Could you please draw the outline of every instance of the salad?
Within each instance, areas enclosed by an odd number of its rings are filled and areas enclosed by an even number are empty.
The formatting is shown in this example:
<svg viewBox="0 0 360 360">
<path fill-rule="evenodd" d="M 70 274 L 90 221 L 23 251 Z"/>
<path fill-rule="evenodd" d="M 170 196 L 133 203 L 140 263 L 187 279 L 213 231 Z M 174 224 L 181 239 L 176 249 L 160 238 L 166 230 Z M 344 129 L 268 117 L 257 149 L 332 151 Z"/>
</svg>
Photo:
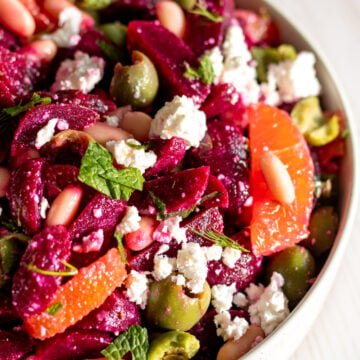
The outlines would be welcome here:
<svg viewBox="0 0 360 360">
<path fill-rule="evenodd" d="M 0 359 L 12 360 L 101 359 L 165 360 L 174 359 L 238 360 L 275 330 L 303 298 L 319 272 L 335 240 L 339 219 L 337 212 L 338 179 L 347 133 L 343 113 L 321 108 L 321 86 L 315 71 L 316 55 L 282 42 L 279 30 L 264 8 L 257 13 L 243 9 L 236 9 L 232 0 L 126 0 L 85 0 L 67 1 L 5 0 L 1 2 L 0 23 L 0 341 Z"/>
</svg>

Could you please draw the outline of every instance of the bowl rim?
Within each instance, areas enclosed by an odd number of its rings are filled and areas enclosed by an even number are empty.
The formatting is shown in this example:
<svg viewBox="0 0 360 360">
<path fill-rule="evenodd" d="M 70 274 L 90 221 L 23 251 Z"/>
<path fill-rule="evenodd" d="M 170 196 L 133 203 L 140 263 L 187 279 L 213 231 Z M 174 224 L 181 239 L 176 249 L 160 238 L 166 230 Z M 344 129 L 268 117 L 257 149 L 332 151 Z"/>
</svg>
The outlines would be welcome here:
<svg viewBox="0 0 360 360">
<path fill-rule="evenodd" d="M 326 73 L 329 77 L 334 85 L 339 97 L 342 109 L 345 114 L 347 128 L 349 129 L 350 133 L 347 139 L 346 149 L 347 153 L 346 157 L 350 159 L 352 174 L 351 183 L 341 219 L 340 226 L 333 246 L 314 283 L 304 297 L 281 324 L 257 346 L 249 352 L 243 358 L 244 360 L 250 357 L 257 355 L 262 358 L 260 353 L 263 351 L 264 347 L 268 346 L 272 339 L 284 332 L 289 323 L 301 322 L 302 309 L 306 307 L 307 304 L 311 304 L 321 291 L 326 291 L 323 297 L 324 302 L 332 286 L 332 274 L 336 273 L 349 241 L 356 215 L 358 205 L 359 193 L 359 188 L 356 186 L 359 182 L 359 161 L 356 155 L 358 152 L 359 146 L 357 136 L 357 128 L 353 113 L 345 92 L 336 72 L 318 44 L 307 31 L 300 21 L 291 15 L 284 12 L 277 6 L 271 3 L 271 0 L 258 0 L 269 12 L 284 20 L 302 39 L 315 55 L 317 59 L 317 63 L 321 63 Z M 254 5 L 244 5 L 239 7 L 237 3 L 236 7 L 247 9 L 254 8 Z M 326 289 L 324 284 L 328 282 L 331 285 Z M 318 312 L 313 318 L 310 327 L 318 315 Z"/>
</svg>

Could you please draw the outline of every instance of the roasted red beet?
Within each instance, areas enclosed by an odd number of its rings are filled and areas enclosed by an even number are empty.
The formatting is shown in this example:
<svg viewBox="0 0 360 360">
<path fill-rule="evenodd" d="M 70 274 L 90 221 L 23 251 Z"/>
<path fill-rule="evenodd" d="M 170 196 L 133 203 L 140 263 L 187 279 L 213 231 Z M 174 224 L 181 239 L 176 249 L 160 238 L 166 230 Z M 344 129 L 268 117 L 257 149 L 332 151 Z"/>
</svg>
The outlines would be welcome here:
<svg viewBox="0 0 360 360">
<path fill-rule="evenodd" d="M 209 176 L 209 166 L 204 166 L 198 168 L 181 171 L 167 176 L 161 177 L 151 181 L 145 182 L 144 187 L 144 191 L 152 193 L 155 197 L 164 203 L 166 207 L 165 213 L 170 213 L 178 211 L 185 211 L 190 209 L 199 202 L 206 189 Z M 155 207 L 158 207 L 158 204 L 154 204 Z"/>
<path fill-rule="evenodd" d="M 40 204 L 43 194 L 44 184 L 42 176 L 42 172 L 45 164 L 45 159 L 36 159 L 32 160 L 29 160 L 12 172 L 7 196 L 9 200 L 11 213 L 14 220 L 19 221 L 27 234 L 33 234 L 39 231 L 41 225 L 40 208 Z"/>
<path fill-rule="evenodd" d="M 165 175 L 175 168 L 181 161 L 185 155 L 186 149 L 186 145 L 184 139 L 173 137 L 169 140 L 163 140 L 159 139 L 153 140 L 153 146 L 150 150 L 154 151 L 157 156 L 157 160 L 153 167 L 147 169 L 145 173 L 145 177 L 150 177 L 158 175 Z"/>
<path fill-rule="evenodd" d="M 99 119 L 99 115 L 94 111 L 88 108 L 82 106 L 69 104 L 50 104 L 36 107 L 27 112 L 20 122 L 19 126 L 14 137 L 11 150 L 11 155 L 16 156 L 20 151 L 30 147 L 34 147 L 36 137 L 39 130 L 48 124 L 48 120 L 55 119 L 63 120 L 66 124 L 68 129 L 81 130 L 92 125 L 96 121 Z M 58 132 L 65 129 L 57 125 L 55 132 Z"/>
<path fill-rule="evenodd" d="M 71 245 L 69 233 L 64 226 L 60 225 L 46 228 L 31 239 L 25 252 L 22 258 L 20 266 L 13 278 L 12 295 L 12 301 L 14 306 L 23 319 L 46 309 L 47 305 L 51 300 L 56 291 L 59 287 L 62 280 L 62 276 L 53 276 L 41 274 L 37 271 L 29 269 L 29 264 L 39 269 L 47 271 L 58 272 L 65 271 L 65 267 L 60 261 L 68 261 L 70 257 L 70 249 Z"/>
<path fill-rule="evenodd" d="M 208 263 L 208 275 L 207 280 L 211 286 L 218 284 L 225 284 L 229 286 L 234 282 L 238 291 L 243 291 L 250 283 L 255 282 L 261 270 L 263 257 L 257 257 L 251 252 L 247 253 L 243 252 L 240 259 L 236 263 L 234 268 L 230 268 L 221 261 L 212 261 Z M 243 231 L 230 237 L 235 240 L 246 249 L 251 249 L 249 238 L 245 231 Z"/>
<path fill-rule="evenodd" d="M 197 68 L 199 65 L 197 58 L 190 48 L 178 37 L 162 26 L 154 22 L 146 21 L 133 21 L 129 23 L 127 36 L 128 46 L 130 50 L 138 50 L 146 54 L 155 65 L 159 75 L 162 89 L 167 98 L 171 100 L 175 95 L 191 97 L 197 104 L 201 104 L 209 93 L 209 87 L 197 79 L 191 80 L 183 75 L 185 71 L 185 63 Z"/>
<path fill-rule="evenodd" d="M 8 297 L 4 294 L 0 292 L 0 325 L 3 326 L 7 326 L 12 325 L 15 321 L 19 319 L 19 314 L 18 316 L 17 312 L 12 304 L 10 297 Z"/>
<path fill-rule="evenodd" d="M 157 252 L 162 244 L 158 242 L 154 242 L 154 243 L 144 250 L 138 253 L 135 253 L 131 259 L 129 260 L 129 264 L 131 268 L 137 271 L 149 271 L 149 272 L 153 271 L 153 260 Z"/>
<path fill-rule="evenodd" d="M 111 332 L 117 335 L 121 332 L 127 330 L 129 326 L 136 324 L 141 324 L 141 320 L 138 306 L 128 300 L 128 298 L 121 294 L 120 291 L 114 291 L 99 308 L 94 310 L 74 326 L 77 328 L 88 330 L 95 330 L 107 332 Z"/>
<path fill-rule="evenodd" d="M 229 206 L 229 202 L 228 193 L 225 187 L 222 182 L 216 177 L 210 174 L 207 188 L 203 196 L 201 203 L 201 207 L 209 208 L 214 207 L 226 208 Z"/>
<path fill-rule="evenodd" d="M 211 139 L 211 146 L 200 147 L 196 149 L 190 149 L 188 158 L 192 166 L 201 164 L 210 166 L 211 170 L 211 174 L 216 176 L 225 186 L 228 192 L 229 198 L 229 207 L 225 212 L 233 221 L 237 221 L 242 211 L 244 204 L 249 197 L 250 181 L 249 183 L 248 157 L 246 149 L 246 138 L 244 137 L 240 128 L 233 123 L 216 120 L 214 120 L 208 124 L 208 134 Z"/>
<path fill-rule="evenodd" d="M 67 359 L 76 360 L 81 360 L 87 358 L 101 357 L 101 351 L 105 348 L 113 341 L 113 337 L 106 333 L 93 330 L 82 330 L 72 329 L 65 332 L 40 343 L 37 347 L 36 354 L 33 358 L 33 360 L 63 360 Z"/>
<path fill-rule="evenodd" d="M 194 242 L 198 243 L 202 246 L 209 246 L 214 244 L 208 240 L 207 240 L 192 232 L 190 229 L 193 229 L 203 233 L 209 230 L 214 230 L 219 232 L 223 232 L 223 218 L 218 209 L 214 207 L 204 211 L 193 218 L 184 222 L 182 225 L 183 226 L 188 228 L 186 235 L 189 242 Z"/>
<path fill-rule="evenodd" d="M 121 200 L 111 199 L 105 195 L 97 194 L 74 221 L 69 228 L 69 231 L 74 245 L 82 245 L 82 238 L 99 229 L 103 230 L 104 239 L 102 249 L 107 249 L 114 231 L 115 227 L 123 215 L 126 207 L 126 202 Z M 91 252 L 93 253 L 84 254 L 74 253 L 72 257 L 71 262 L 77 265 L 83 265 L 88 264 L 95 260 L 103 252 Z"/>
<path fill-rule="evenodd" d="M 15 334 L 11 332 L 0 330 L 0 359 L 7 360 L 16 360 L 21 359 L 33 349 L 33 345 L 29 339 Z"/>
<path fill-rule="evenodd" d="M 17 37 L 2 27 L 0 27 L 0 46 L 6 48 L 10 50 L 17 50 L 19 47 L 18 39 L 16 38 Z"/>
</svg>

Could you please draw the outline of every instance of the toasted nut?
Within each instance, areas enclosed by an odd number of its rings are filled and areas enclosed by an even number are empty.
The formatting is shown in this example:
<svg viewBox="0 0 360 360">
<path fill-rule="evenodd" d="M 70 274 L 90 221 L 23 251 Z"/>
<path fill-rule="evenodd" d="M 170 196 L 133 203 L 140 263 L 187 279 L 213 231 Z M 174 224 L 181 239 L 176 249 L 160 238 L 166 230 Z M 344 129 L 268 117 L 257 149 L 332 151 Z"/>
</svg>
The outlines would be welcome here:
<svg viewBox="0 0 360 360">
<path fill-rule="evenodd" d="M 10 172 L 8 169 L 4 167 L 0 167 L 0 198 L 6 195 L 7 190 L 9 185 L 10 179 Z"/>
<path fill-rule="evenodd" d="M 122 120 L 120 123 L 120 127 L 132 134 L 133 134 L 135 139 L 141 141 L 148 140 L 149 134 L 152 119 L 148 114 L 141 112 L 137 111 L 135 112 L 128 112 L 124 115 Z"/>
<path fill-rule="evenodd" d="M 31 43 L 22 49 L 22 52 L 35 59 L 39 61 L 43 61 L 47 63 L 51 62 L 54 58 L 57 52 L 57 46 L 55 42 L 51 40 L 36 40 Z"/>
<path fill-rule="evenodd" d="M 292 181 L 288 172 L 285 166 L 277 156 L 271 151 L 266 151 L 260 158 L 260 167 L 265 178 L 267 184 L 275 199 L 281 203 L 286 204 L 291 204 L 295 199 L 295 190 Z"/>
<path fill-rule="evenodd" d="M 0 0 L 0 23 L 5 27 L 15 34 L 22 37 L 29 37 L 33 35 L 35 31 L 36 26 L 35 21 L 31 14 L 21 2 L 17 0 Z"/>
<path fill-rule="evenodd" d="M 48 226 L 61 225 L 68 226 L 72 221 L 75 217 L 80 205 L 83 193 L 81 186 L 76 186 L 70 185 L 63 190 L 55 199 L 52 204 L 48 212 L 46 220 L 46 225 Z"/>
<path fill-rule="evenodd" d="M 156 6 L 156 13 L 157 17 L 162 25 L 181 39 L 184 35 L 186 26 L 186 22 L 184 13 L 181 7 L 178 3 L 172 1 L 164 0 L 159 2 Z"/>
<path fill-rule="evenodd" d="M 255 325 L 250 325 L 248 329 L 244 335 L 240 339 L 236 340 L 230 340 L 225 343 L 220 349 L 217 355 L 216 360 L 237 360 L 249 351 L 257 344 L 264 339 L 265 335 L 262 329 Z"/>
<path fill-rule="evenodd" d="M 85 132 L 102 145 L 105 146 L 108 141 L 112 141 L 125 140 L 134 137 L 124 130 L 120 128 L 116 128 L 109 125 L 105 123 L 97 122 L 92 126 L 84 129 L 84 133 Z"/>
<path fill-rule="evenodd" d="M 132 232 L 125 235 L 125 239 L 127 247 L 131 250 L 135 251 L 139 251 L 144 249 L 154 242 L 153 235 L 155 230 L 158 225 L 157 221 L 151 217 L 143 216 L 139 222 L 140 228 L 137 230 Z"/>
</svg>

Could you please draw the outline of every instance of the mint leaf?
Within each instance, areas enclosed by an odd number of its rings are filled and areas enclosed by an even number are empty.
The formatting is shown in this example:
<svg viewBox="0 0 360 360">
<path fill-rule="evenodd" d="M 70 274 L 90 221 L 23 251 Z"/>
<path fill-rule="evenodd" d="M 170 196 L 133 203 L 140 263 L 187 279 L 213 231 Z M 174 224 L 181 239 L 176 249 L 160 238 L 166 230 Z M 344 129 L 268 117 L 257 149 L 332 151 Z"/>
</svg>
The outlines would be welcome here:
<svg viewBox="0 0 360 360">
<path fill-rule="evenodd" d="M 126 145 L 132 148 L 139 150 L 143 149 L 145 150 L 149 148 L 149 145 L 139 145 L 132 143 L 128 141 L 125 141 Z"/>
<path fill-rule="evenodd" d="M 107 347 L 100 353 L 110 360 L 120 360 L 123 356 L 129 352 L 131 352 L 132 356 L 132 360 L 146 360 L 149 346 L 147 329 L 142 327 L 138 325 L 131 325 L 126 331 L 121 334 Z"/>
<path fill-rule="evenodd" d="M 115 231 L 114 236 L 117 241 L 119 251 L 122 259 L 124 263 L 128 265 L 129 264 L 126 257 L 122 241 L 122 234 L 120 232 L 116 232 Z"/>
<path fill-rule="evenodd" d="M 130 168 L 119 170 L 112 165 L 113 159 L 111 153 L 101 145 L 95 142 L 89 142 L 88 148 L 82 160 L 78 178 L 82 182 L 102 193 L 114 199 L 119 199 L 127 201 L 135 190 L 142 190 L 144 179 L 139 169 L 134 168 Z"/>
<path fill-rule="evenodd" d="M 191 10 L 189 10 L 189 13 L 201 16 L 213 22 L 217 23 L 222 21 L 223 19 L 224 21 L 224 17 L 214 12 L 211 12 L 207 10 L 205 6 L 197 2 Z"/>
<path fill-rule="evenodd" d="M 34 92 L 30 101 L 24 105 L 19 104 L 13 107 L 10 107 L 3 109 L 3 112 L 13 117 L 25 112 L 38 105 L 43 105 L 51 103 L 51 99 L 52 98 L 48 97 L 41 98 L 41 96 Z"/>
<path fill-rule="evenodd" d="M 186 69 L 184 73 L 184 76 L 190 79 L 192 79 L 199 78 L 204 84 L 208 85 L 212 84 L 215 78 L 215 75 L 213 67 L 209 57 L 205 54 L 200 60 L 200 65 L 197 70 L 196 68 L 191 67 L 187 64 L 185 64 Z"/>
<path fill-rule="evenodd" d="M 52 316 L 55 316 L 58 312 L 63 306 L 64 305 L 60 302 L 58 302 L 54 304 L 46 309 L 45 312 Z"/>
</svg>

